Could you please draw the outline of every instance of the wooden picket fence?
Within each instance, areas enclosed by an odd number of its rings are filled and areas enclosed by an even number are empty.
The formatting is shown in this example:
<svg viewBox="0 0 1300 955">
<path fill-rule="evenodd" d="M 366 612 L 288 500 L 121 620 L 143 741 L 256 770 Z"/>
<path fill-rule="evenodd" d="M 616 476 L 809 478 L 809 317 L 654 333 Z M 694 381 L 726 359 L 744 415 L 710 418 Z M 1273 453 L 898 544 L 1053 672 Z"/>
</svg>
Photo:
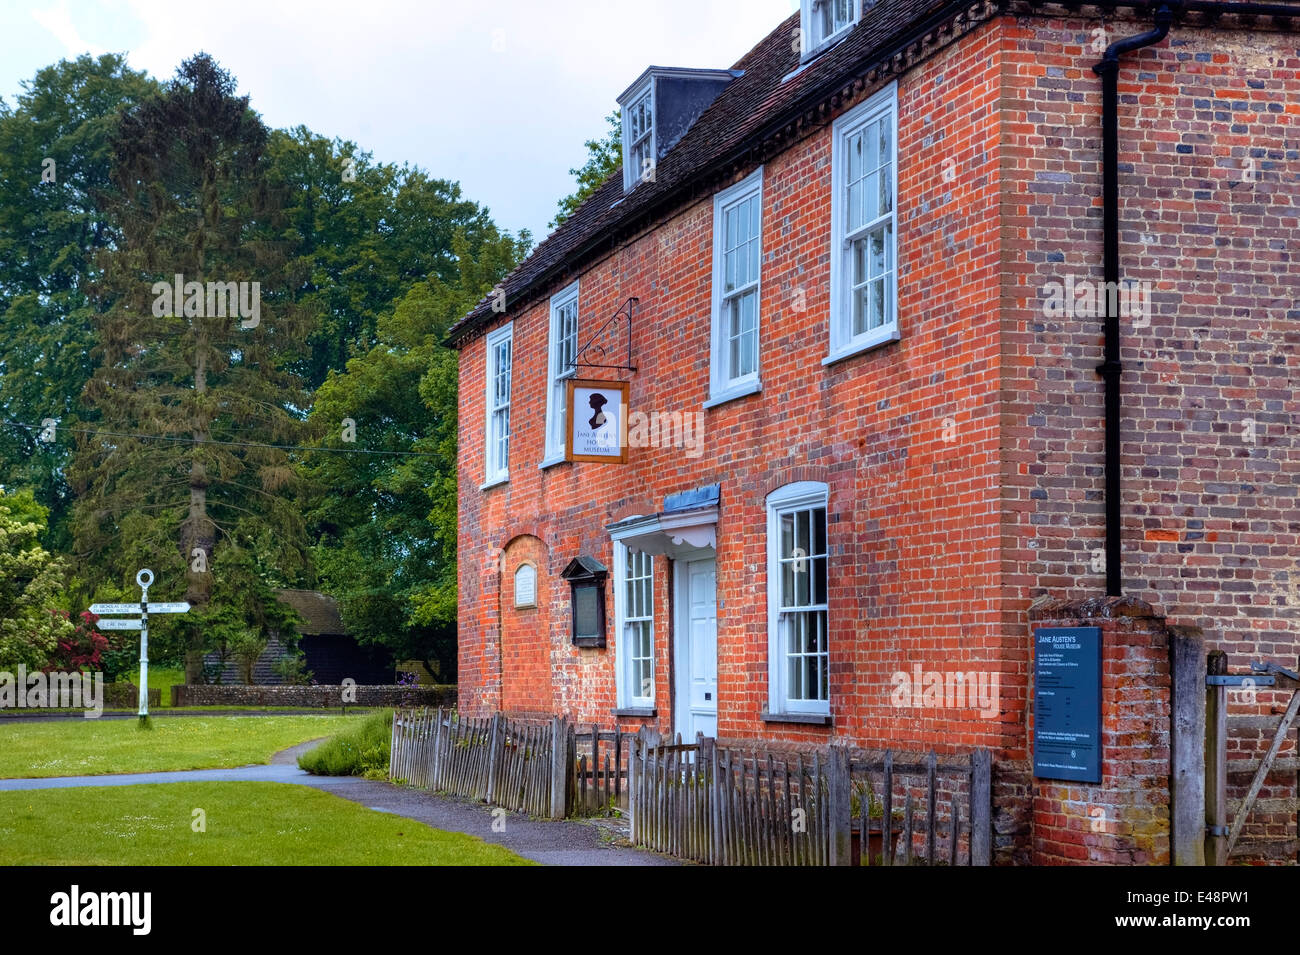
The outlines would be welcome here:
<svg viewBox="0 0 1300 955">
<path fill-rule="evenodd" d="M 643 732 L 632 738 L 629 787 L 633 842 L 677 857 L 715 865 L 844 865 L 945 864 L 989 865 L 991 860 L 991 756 L 979 750 L 964 761 L 940 763 L 934 754 L 918 762 L 895 761 L 894 753 L 851 761 L 847 750 L 833 747 L 829 753 L 747 752 L 701 737 L 693 744 L 662 743 Z"/>
<path fill-rule="evenodd" d="M 888 750 L 872 758 L 850 759 L 851 789 L 859 811 L 852 816 L 856 848 L 853 865 L 990 865 L 992 852 L 991 809 L 991 753 L 980 749 L 961 759 L 940 761 L 932 750 L 924 759 L 897 759 L 895 753 Z"/>
<path fill-rule="evenodd" d="M 695 744 L 656 744 L 638 735 L 632 745 L 631 780 L 632 842 L 678 857 L 716 865 L 821 865 L 827 862 L 828 801 L 819 754 L 813 754 L 806 766 L 801 755 L 790 758 L 719 747 L 709 738 L 699 738 Z"/>
<path fill-rule="evenodd" d="M 553 815 L 553 775 L 555 726 L 511 720 L 501 715 L 480 719 L 466 719 L 453 711 L 398 710 L 394 717 L 389 776 L 417 787 L 469 797 L 536 816 L 561 818 Z"/>
<path fill-rule="evenodd" d="M 991 857 L 991 756 L 985 749 L 959 759 L 929 756 L 910 760 L 890 752 L 851 755 L 843 746 L 810 753 L 747 750 L 699 736 L 694 743 L 664 742 L 644 728 L 634 736 L 593 726 L 585 733 L 558 717 L 547 722 L 514 720 L 501 714 L 479 719 L 464 718 L 453 710 L 397 710 L 393 723 L 389 777 L 418 787 L 477 799 L 539 817 L 559 819 L 628 804 L 634 843 L 686 859 L 714 865 L 875 865 L 916 864 L 989 865 Z"/>
<path fill-rule="evenodd" d="M 606 812 L 613 808 L 625 808 L 627 799 L 628 758 L 632 736 L 617 728 L 612 731 L 603 731 L 593 723 L 585 733 L 575 726 L 573 736 L 576 756 L 569 815 L 586 815 Z"/>
</svg>

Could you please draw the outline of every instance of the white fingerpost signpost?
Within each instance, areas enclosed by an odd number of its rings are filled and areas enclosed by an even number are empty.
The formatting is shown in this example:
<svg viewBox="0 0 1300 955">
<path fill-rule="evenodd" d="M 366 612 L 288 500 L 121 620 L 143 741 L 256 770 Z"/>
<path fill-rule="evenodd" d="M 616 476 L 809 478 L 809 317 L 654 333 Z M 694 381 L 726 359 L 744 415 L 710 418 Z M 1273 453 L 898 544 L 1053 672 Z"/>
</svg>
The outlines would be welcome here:
<svg viewBox="0 0 1300 955">
<path fill-rule="evenodd" d="M 189 602 L 153 603 L 148 602 L 148 590 L 154 580 L 153 571 L 146 568 L 137 572 L 136 581 L 142 590 L 140 604 L 113 603 L 93 604 L 89 609 L 92 614 L 138 614 L 138 617 L 100 619 L 95 626 L 103 630 L 130 630 L 137 629 L 141 630 L 139 685 L 139 719 L 143 722 L 148 716 L 148 613 L 186 613 L 190 608 Z"/>
</svg>

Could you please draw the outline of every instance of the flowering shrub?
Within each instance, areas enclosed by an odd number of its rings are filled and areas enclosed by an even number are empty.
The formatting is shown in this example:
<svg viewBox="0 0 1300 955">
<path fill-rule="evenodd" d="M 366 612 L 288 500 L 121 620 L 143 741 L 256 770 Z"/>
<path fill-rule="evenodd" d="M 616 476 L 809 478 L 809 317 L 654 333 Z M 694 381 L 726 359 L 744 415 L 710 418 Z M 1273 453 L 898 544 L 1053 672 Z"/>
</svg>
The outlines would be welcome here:
<svg viewBox="0 0 1300 955">
<path fill-rule="evenodd" d="M 84 670 L 101 670 L 104 666 L 104 655 L 113 648 L 110 639 L 96 630 L 94 626 L 98 618 L 89 612 L 82 612 L 75 621 L 67 611 L 51 610 L 51 615 L 56 618 L 56 629 L 59 633 L 54 650 L 43 668 L 46 671 L 74 672 Z M 125 642 L 120 636 L 116 642 L 121 643 Z"/>
</svg>

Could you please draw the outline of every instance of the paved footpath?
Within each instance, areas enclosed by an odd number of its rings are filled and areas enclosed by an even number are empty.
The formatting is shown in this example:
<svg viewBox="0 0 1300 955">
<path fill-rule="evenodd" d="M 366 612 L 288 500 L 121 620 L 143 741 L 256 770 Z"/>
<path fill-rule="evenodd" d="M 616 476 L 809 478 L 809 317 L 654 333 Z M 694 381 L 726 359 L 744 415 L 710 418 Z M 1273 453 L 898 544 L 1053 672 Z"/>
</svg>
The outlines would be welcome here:
<svg viewBox="0 0 1300 955">
<path fill-rule="evenodd" d="M 298 754 L 320 743 L 318 739 L 274 755 L 271 764 L 225 769 L 24 779 L 0 779 L 0 791 L 29 790 L 94 786 L 120 786 L 182 782 L 255 781 L 290 783 L 320 789 L 378 811 L 391 813 L 422 822 L 436 829 L 470 834 L 500 845 L 524 857 L 551 865 L 634 866 L 681 865 L 678 860 L 623 846 L 612 845 L 608 840 L 609 829 L 593 823 L 535 821 L 515 812 L 505 815 L 505 832 L 493 832 L 491 809 L 484 804 L 356 777 L 313 776 L 297 767 Z"/>
</svg>

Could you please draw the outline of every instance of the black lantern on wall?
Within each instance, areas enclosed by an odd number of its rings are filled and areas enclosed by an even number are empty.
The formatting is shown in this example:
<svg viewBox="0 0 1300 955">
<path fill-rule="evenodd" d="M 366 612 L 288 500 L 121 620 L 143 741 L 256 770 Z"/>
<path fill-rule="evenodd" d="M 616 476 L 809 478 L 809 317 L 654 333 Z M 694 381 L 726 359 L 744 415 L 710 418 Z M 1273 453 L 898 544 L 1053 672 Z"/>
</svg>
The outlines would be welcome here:
<svg viewBox="0 0 1300 955">
<path fill-rule="evenodd" d="M 605 566 L 593 558 L 586 556 L 579 556 L 571 561 L 561 575 L 571 585 L 572 629 L 572 642 L 576 647 L 601 648 L 606 647 L 605 606 L 605 585 L 608 572 Z"/>
</svg>

